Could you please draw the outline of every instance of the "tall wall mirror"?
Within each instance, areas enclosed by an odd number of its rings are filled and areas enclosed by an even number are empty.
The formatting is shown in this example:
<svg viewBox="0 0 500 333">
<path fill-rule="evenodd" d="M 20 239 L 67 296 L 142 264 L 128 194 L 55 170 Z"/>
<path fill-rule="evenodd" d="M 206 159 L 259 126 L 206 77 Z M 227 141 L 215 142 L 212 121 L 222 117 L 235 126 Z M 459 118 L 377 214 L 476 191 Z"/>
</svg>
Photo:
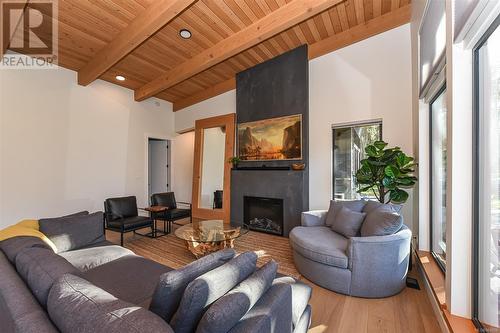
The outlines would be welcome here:
<svg viewBox="0 0 500 333">
<path fill-rule="evenodd" d="M 193 206 L 192 210 L 193 218 L 202 220 L 211 219 L 220 219 L 229 224 L 230 208 L 230 178 L 231 166 L 227 161 L 234 154 L 235 134 L 235 114 L 229 114 L 227 115 L 197 120 L 195 124 L 195 146 L 192 200 Z"/>
</svg>

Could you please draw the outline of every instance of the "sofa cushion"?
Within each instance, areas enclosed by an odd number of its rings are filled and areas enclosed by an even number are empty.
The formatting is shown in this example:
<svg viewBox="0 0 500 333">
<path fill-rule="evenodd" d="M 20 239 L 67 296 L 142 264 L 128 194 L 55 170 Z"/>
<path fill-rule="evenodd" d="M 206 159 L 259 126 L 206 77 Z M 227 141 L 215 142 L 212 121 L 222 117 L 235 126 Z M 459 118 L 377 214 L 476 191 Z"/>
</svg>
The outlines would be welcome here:
<svg viewBox="0 0 500 333">
<path fill-rule="evenodd" d="M 348 258 L 346 254 L 348 239 L 341 235 L 331 230 L 330 227 L 295 227 L 290 233 L 289 237 L 292 248 L 305 257 L 311 260 L 324 264 L 341 268 L 348 268 Z"/>
<path fill-rule="evenodd" d="M 335 217 L 342 207 L 345 207 L 353 211 L 358 212 L 362 212 L 363 209 L 367 201 L 361 200 L 331 200 L 325 223 L 327 226 L 331 226 L 335 220 Z"/>
<path fill-rule="evenodd" d="M 153 222 L 151 218 L 143 216 L 136 216 L 134 217 L 130 217 L 122 219 L 118 219 L 107 221 L 107 227 L 121 230 L 123 226 L 124 231 L 134 230 L 145 227 L 151 227 Z"/>
<path fill-rule="evenodd" d="M 40 239 L 36 237 L 26 236 L 19 236 L 4 240 L 0 242 L 0 248 L 4 253 L 11 263 L 15 264 L 15 259 L 17 255 L 21 251 L 26 248 L 35 247 L 40 247 L 44 248 L 51 249 L 45 242 Z"/>
<path fill-rule="evenodd" d="M 363 212 L 367 213 L 367 214 L 382 206 L 389 206 L 393 208 L 393 210 L 399 213 L 400 213 L 401 209 L 402 209 L 402 205 L 390 203 L 388 204 L 381 203 L 377 201 L 373 200 L 366 200 L 366 203 L 363 209 Z"/>
<path fill-rule="evenodd" d="M 205 313 L 199 323 L 196 333 L 215 333 L 228 332 L 255 304 L 270 287 L 276 275 L 278 264 L 274 261 L 270 261 L 237 286 L 215 302 L 210 307 Z"/>
<path fill-rule="evenodd" d="M 200 276 L 224 264 L 235 256 L 235 251 L 232 249 L 226 249 L 208 255 L 189 264 L 179 269 L 168 272 L 160 276 L 160 280 L 155 289 L 149 309 L 161 317 L 168 322 L 171 320 L 181 301 L 184 291 L 189 283 Z"/>
<path fill-rule="evenodd" d="M 280 284 L 278 285 L 272 285 L 269 289 L 259 300 L 249 312 L 229 331 L 230 333 L 269 332 L 281 333 L 282 332 L 292 332 L 291 289 L 289 285 Z"/>
<path fill-rule="evenodd" d="M 381 236 L 390 235 L 395 233 L 400 230 L 403 224 L 403 218 L 401 214 L 397 212 L 394 208 L 388 205 L 385 205 L 378 208 L 367 214 L 366 218 L 362 226 L 361 231 L 361 237 L 377 236 Z"/>
<path fill-rule="evenodd" d="M 143 308 L 126 302 L 117 298 L 86 280 L 67 273 L 55 282 L 48 299 L 48 312 L 51 319 L 62 333 L 87 332 L 105 332 L 109 333 L 134 332 L 173 332 L 167 323 L 153 313 Z"/>
<path fill-rule="evenodd" d="M 79 271 L 64 258 L 54 253 L 51 249 L 33 247 L 22 250 L 16 257 L 16 268 L 19 274 L 27 284 L 38 301 L 45 308 L 48 294 L 54 282 L 61 276 L 66 273 L 73 273 L 78 274 Z"/>
<path fill-rule="evenodd" d="M 170 323 L 176 333 L 187 333 L 194 332 L 197 325 L 204 313 L 210 305 L 254 272 L 256 268 L 257 255 L 253 252 L 245 252 L 232 259 L 227 263 L 198 277 L 188 285 L 181 300 L 180 304 Z"/>
<path fill-rule="evenodd" d="M 130 250 L 107 241 L 103 241 L 80 249 L 65 252 L 58 254 L 63 257 L 74 266 L 81 271 L 86 271 L 122 257 L 135 254 Z"/>
<path fill-rule="evenodd" d="M 45 333 L 54 333 L 58 332 L 49 319 L 47 314 L 37 301 L 27 286 L 10 263 L 3 253 L 0 252 L 0 331 L 5 333 L 10 332 Z"/>
<path fill-rule="evenodd" d="M 74 213 L 58 217 L 47 218 L 43 218 L 39 220 L 39 225 L 47 222 L 51 222 L 56 221 L 62 219 L 88 215 L 90 213 L 87 211 L 81 211 Z"/>
<path fill-rule="evenodd" d="M 116 297 L 128 302 L 148 308 L 155 288 L 161 275 L 171 270 L 170 268 L 148 259 L 133 254 L 127 255 L 102 265 L 81 273 L 82 277 L 91 282 L 98 287 L 103 289 L 112 294 Z"/>
<path fill-rule="evenodd" d="M 273 280 L 273 285 L 280 284 L 287 284 L 291 286 L 292 296 L 292 322 L 294 326 L 298 325 L 307 307 L 312 294 L 312 288 L 308 285 L 288 276 L 280 276 Z"/>
<path fill-rule="evenodd" d="M 311 317 L 312 313 L 311 309 L 311 305 L 307 305 L 300 318 L 298 322 L 294 326 L 294 333 L 299 332 L 308 332 L 309 328 L 311 324 Z"/>
<path fill-rule="evenodd" d="M 341 210 L 335 215 L 335 218 L 331 227 L 332 230 L 348 238 L 357 236 L 359 234 L 361 227 L 367 213 L 353 211 L 344 206 L 339 209 Z"/>
<path fill-rule="evenodd" d="M 53 219 L 44 219 L 40 220 L 40 231 L 46 235 L 55 245 L 58 253 L 80 248 L 105 240 L 103 220 L 103 212 L 97 212 L 92 214 L 72 216 Z"/>
</svg>

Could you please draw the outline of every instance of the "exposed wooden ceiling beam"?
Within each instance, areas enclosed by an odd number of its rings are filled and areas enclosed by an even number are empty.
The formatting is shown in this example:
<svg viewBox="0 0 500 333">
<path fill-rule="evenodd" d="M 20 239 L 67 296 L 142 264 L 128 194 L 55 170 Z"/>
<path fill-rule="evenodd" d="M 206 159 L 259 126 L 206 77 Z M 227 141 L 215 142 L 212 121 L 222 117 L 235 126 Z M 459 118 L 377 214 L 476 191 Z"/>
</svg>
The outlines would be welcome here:
<svg viewBox="0 0 500 333">
<path fill-rule="evenodd" d="M 355 43 L 405 24 L 410 21 L 411 13 L 411 3 L 396 10 L 375 18 L 363 24 L 353 27 L 347 31 L 336 34 L 328 38 L 310 45 L 308 49 L 308 56 L 309 60 L 313 59 Z M 173 106 L 173 111 L 178 111 L 187 107 L 216 96 L 236 88 L 235 77 L 224 81 L 193 95 L 180 100 L 174 101 Z"/>
<path fill-rule="evenodd" d="M 101 49 L 87 64 L 78 71 L 78 83 L 81 85 L 87 85 L 94 81 L 125 57 L 176 17 L 188 7 L 197 0 L 157 0 L 140 14 L 106 46 Z"/>
<path fill-rule="evenodd" d="M 262 42 L 285 30 L 322 12 L 345 0 L 295 0 L 283 6 L 266 16 L 245 28 L 223 40 L 160 76 L 154 80 L 146 84 L 135 91 L 135 100 L 140 101 L 153 96 L 164 90 L 193 76 L 237 54 Z"/>
</svg>

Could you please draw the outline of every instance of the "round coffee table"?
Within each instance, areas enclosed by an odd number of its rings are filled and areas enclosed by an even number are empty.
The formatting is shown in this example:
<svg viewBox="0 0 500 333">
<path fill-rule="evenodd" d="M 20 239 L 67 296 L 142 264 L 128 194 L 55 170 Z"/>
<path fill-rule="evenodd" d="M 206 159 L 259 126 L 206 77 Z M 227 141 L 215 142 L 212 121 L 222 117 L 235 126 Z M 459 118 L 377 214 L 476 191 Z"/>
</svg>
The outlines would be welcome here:
<svg viewBox="0 0 500 333">
<path fill-rule="evenodd" d="M 189 251 L 194 254 L 196 258 L 199 258 L 213 252 L 226 248 L 233 248 L 235 239 L 247 233 L 249 230 L 248 226 L 244 224 L 240 226 L 233 226 L 229 224 L 224 224 L 223 220 L 205 220 L 185 225 L 175 230 L 175 235 L 179 238 L 185 240 Z"/>
</svg>

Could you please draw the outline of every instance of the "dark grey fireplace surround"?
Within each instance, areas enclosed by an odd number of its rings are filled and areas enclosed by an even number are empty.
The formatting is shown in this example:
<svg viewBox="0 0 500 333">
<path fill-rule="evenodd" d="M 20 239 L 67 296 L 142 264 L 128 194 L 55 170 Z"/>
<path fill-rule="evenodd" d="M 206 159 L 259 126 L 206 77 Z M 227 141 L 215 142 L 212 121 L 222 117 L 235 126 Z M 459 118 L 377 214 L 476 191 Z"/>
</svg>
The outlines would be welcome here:
<svg viewBox="0 0 500 333">
<path fill-rule="evenodd" d="M 231 220 L 233 224 L 238 225 L 244 222 L 244 196 L 271 198 L 283 200 L 283 236 L 287 237 L 293 227 L 300 225 L 301 212 L 307 211 L 309 207 L 308 142 L 308 117 L 309 113 L 308 70 L 307 44 L 238 74 L 236 78 L 237 86 L 236 115 L 237 123 L 242 123 L 284 116 L 302 114 L 302 160 L 284 161 L 244 161 L 239 164 L 239 169 L 232 169 L 231 190 Z M 306 163 L 306 169 L 302 171 L 286 170 L 292 163 Z M 284 170 L 259 169 L 263 166 L 268 167 L 285 167 Z"/>
</svg>

